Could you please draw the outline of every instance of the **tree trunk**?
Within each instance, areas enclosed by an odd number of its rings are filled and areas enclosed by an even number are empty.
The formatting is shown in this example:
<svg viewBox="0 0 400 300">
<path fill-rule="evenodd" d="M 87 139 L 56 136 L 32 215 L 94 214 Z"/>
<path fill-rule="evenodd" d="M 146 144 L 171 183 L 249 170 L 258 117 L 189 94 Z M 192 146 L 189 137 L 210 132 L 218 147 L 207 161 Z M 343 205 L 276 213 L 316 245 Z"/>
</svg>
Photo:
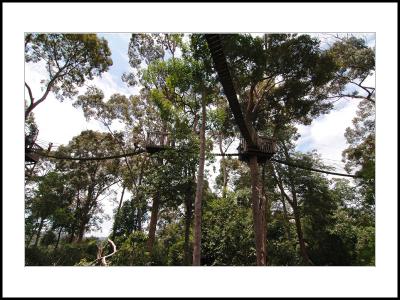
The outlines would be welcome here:
<svg viewBox="0 0 400 300">
<path fill-rule="evenodd" d="M 27 243 L 27 247 L 29 247 L 29 245 L 30 245 L 33 238 L 36 233 L 37 235 L 36 226 L 37 228 L 36 224 L 32 230 L 32 232 L 29 237 Z"/>
<path fill-rule="evenodd" d="M 268 227 L 268 221 L 271 217 L 270 213 L 271 209 L 270 201 L 268 201 L 268 197 L 266 187 L 266 169 L 264 164 L 262 167 L 262 189 L 262 193 L 260 197 L 260 200 L 262 204 L 263 209 L 260 212 L 263 216 L 264 217 L 262 221 L 263 222 L 262 227 L 264 230 L 264 234 L 263 239 L 265 243 L 265 265 L 267 265 L 268 261 L 267 241 Z"/>
<path fill-rule="evenodd" d="M 292 209 L 294 210 L 295 223 L 296 225 L 296 230 L 298 238 L 301 254 L 305 262 L 306 263 L 310 265 L 314 265 L 313 264 L 309 257 L 307 252 L 306 247 L 303 236 L 302 228 L 301 224 L 300 215 L 297 207 Z"/>
<path fill-rule="evenodd" d="M 192 215 L 192 187 L 190 186 L 186 195 L 185 204 L 186 208 L 185 215 L 185 231 L 184 250 L 184 265 L 189 265 L 190 263 L 190 230 Z"/>
<path fill-rule="evenodd" d="M 203 194 L 204 184 L 204 176 L 205 154 L 205 138 L 206 116 L 206 96 L 207 95 L 203 94 L 202 101 L 202 124 L 200 134 L 200 149 L 199 166 L 197 178 L 196 194 L 195 199 L 194 224 L 194 237 L 193 260 L 193 266 L 200 266 L 201 254 L 201 211 Z"/>
<path fill-rule="evenodd" d="M 119 203 L 117 210 L 116 215 L 118 215 L 120 211 L 122 203 L 125 190 L 126 187 L 124 185 L 123 188 Z"/>
<path fill-rule="evenodd" d="M 281 194 L 281 200 L 283 207 L 284 222 L 286 231 L 287 233 L 287 239 L 290 240 L 291 238 L 289 222 L 287 211 L 285 199 L 283 194 Z"/>
<path fill-rule="evenodd" d="M 81 222 L 80 226 L 79 227 L 78 235 L 77 240 L 78 243 L 82 241 L 83 239 L 84 234 L 86 225 L 86 222 Z"/>
<path fill-rule="evenodd" d="M 275 172 L 275 169 L 271 163 L 270 166 L 271 173 L 276 181 L 281 193 L 281 202 L 283 207 L 284 223 L 285 228 L 287 236 L 287 239 L 289 240 L 291 239 L 290 226 L 287 210 L 285 198 L 285 192 L 283 188 L 283 184 L 281 180 Z M 289 203 L 291 205 L 290 200 Z"/>
<path fill-rule="evenodd" d="M 30 244 L 32 240 L 34 235 L 35 235 L 35 232 L 32 232 L 28 239 L 26 246 L 29 247 Z"/>
<path fill-rule="evenodd" d="M 143 230 L 142 229 L 143 211 L 145 211 L 145 208 L 143 204 L 142 203 L 143 199 L 142 192 L 137 189 L 136 188 L 136 192 L 137 198 L 139 202 L 137 208 L 136 228 L 139 231 Z M 138 185 L 136 186 L 141 186 L 144 172 L 145 165 L 146 161 L 145 161 L 141 164 L 140 171 L 138 181 Z"/>
<path fill-rule="evenodd" d="M 83 212 L 82 218 L 80 221 L 79 227 L 78 228 L 78 232 L 77 241 L 78 243 L 82 241 L 83 239 L 86 228 L 86 225 L 89 223 L 90 219 L 89 212 L 91 208 L 86 206 Z"/>
<path fill-rule="evenodd" d="M 313 264 L 308 255 L 305 244 L 304 240 L 299 209 L 298 204 L 296 191 L 294 181 L 294 177 L 290 167 L 288 169 L 290 186 L 293 200 L 291 205 L 292 205 L 294 215 L 295 219 L 296 231 L 298 238 L 301 254 L 305 262 L 306 263 L 310 265 L 314 265 Z M 286 160 L 290 162 L 290 156 L 287 148 L 284 142 L 282 144 Z"/>
<path fill-rule="evenodd" d="M 261 194 L 260 183 L 260 178 L 259 174 L 257 158 L 256 156 L 251 156 L 249 163 L 251 179 L 252 193 L 251 197 L 252 199 L 252 203 L 253 217 L 255 237 L 256 247 L 256 251 L 257 265 L 262 266 L 266 265 L 266 245 L 265 222 L 265 202 Z"/>
<path fill-rule="evenodd" d="M 123 185 L 122 193 L 120 199 L 119 204 L 117 210 L 115 214 L 113 227 L 111 237 L 113 239 L 115 233 L 116 221 L 120 211 L 122 204 L 124 194 L 125 190 L 125 185 Z"/>
<path fill-rule="evenodd" d="M 153 203 L 151 213 L 151 217 L 149 227 L 149 231 L 147 245 L 147 250 L 150 254 L 151 256 L 153 248 L 155 239 L 156 226 L 157 224 L 158 215 L 160 200 L 160 196 L 157 192 L 153 199 Z"/>
<path fill-rule="evenodd" d="M 36 238 L 34 246 L 37 247 L 41 232 L 44 222 L 44 218 L 41 218 L 40 224 L 38 229 Z"/>
<path fill-rule="evenodd" d="M 222 198 L 226 199 L 227 189 L 227 173 L 225 161 L 225 157 L 223 156 L 222 155 L 221 161 L 221 165 L 223 176 L 222 196 Z M 222 134 L 219 134 L 218 138 L 219 142 L 219 144 L 220 154 L 223 155 L 224 153 L 222 146 Z"/>
<path fill-rule="evenodd" d="M 55 247 L 55 249 L 57 249 L 59 244 L 60 239 L 63 228 L 61 227 L 59 231 L 57 241 Z"/>
<path fill-rule="evenodd" d="M 70 244 L 71 243 L 74 241 L 75 235 L 75 228 L 73 227 L 68 240 Z"/>
</svg>

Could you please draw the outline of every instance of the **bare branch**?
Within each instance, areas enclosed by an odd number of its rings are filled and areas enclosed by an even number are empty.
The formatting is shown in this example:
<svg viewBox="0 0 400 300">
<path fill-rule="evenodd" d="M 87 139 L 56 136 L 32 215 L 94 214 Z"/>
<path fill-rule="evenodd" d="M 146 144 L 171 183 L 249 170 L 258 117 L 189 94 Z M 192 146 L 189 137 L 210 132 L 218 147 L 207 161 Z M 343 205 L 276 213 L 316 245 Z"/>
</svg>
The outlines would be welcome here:
<svg viewBox="0 0 400 300">
<path fill-rule="evenodd" d="M 90 265 L 92 265 L 98 262 L 99 261 L 101 261 L 102 265 L 107 266 L 108 266 L 107 261 L 106 263 L 106 258 L 108 258 L 115 254 L 117 251 L 117 249 L 115 243 L 110 239 L 108 239 L 108 242 L 112 245 L 113 249 L 113 252 L 110 254 L 103 256 L 99 257 L 94 261 L 89 264 Z"/>
<path fill-rule="evenodd" d="M 30 105 L 33 105 L 34 101 L 33 95 L 31 89 L 29 85 L 25 82 L 25 85 L 28 90 L 29 95 L 30 99 Z"/>
</svg>

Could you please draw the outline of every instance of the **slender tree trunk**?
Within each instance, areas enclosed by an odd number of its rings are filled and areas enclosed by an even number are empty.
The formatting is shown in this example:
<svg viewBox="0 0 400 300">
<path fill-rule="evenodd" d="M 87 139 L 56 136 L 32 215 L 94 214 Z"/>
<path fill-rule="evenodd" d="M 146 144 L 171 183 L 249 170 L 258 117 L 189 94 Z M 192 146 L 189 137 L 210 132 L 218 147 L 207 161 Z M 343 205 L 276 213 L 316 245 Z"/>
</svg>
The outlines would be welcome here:
<svg viewBox="0 0 400 300">
<path fill-rule="evenodd" d="M 62 226 L 59 231 L 57 241 L 55 247 L 55 249 L 57 249 L 59 244 L 60 239 L 63 228 Z"/>
<path fill-rule="evenodd" d="M 253 217 L 255 237 L 256 247 L 256 251 L 257 265 L 262 266 L 266 265 L 266 245 L 265 222 L 265 205 L 264 200 L 261 194 L 260 183 L 260 178 L 259 174 L 257 158 L 255 155 L 250 158 L 249 164 L 251 177 L 252 195 L 252 203 Z"/>
<path fill-rule="evenodd" d="M 221 161 L 221 165 L 223 176 L 222 196 L 222 198 L 226 199 L 227 189 L 227 171 L 225 162 L 225 158 L 226 157 L 222 156 Z M 222 134 L 219 134 L 218 138 L 219 142 L 219 144 L 220 154 L 223 155 L 224 153 L 222 146 Z"/>
<path fill-rule="evenodd" d="M 194 237 L 193 260 L 193 266 L 199 266 L 201 261 L 201 213 L 202 203 L 204 184 L 204 176 L 205 154 L 205 138 L 206 116 L 206 96 L 207 95 L 203 94 L 202 101 L 202 124 L 200 134 L 200 149 L 199 166 L 197 178 L 196 194 L 195 199 L 194 224 Z"/>
<path fill-rule="evenodd" d="M 279 179 L 275 172 L 275 169 L 272 164 L 269 164 L 272 176 L 274 177 L 275 181 L 276 181 L 281 193 L 281 201 L 283 208 L 284 224 L 286 232 L 287 238 L 289 240 L 291 239 L 290 226 L 288 215 L 285 198 L 285 193 L 283 188 L 283 184 L 280 178 Z M 289 203 L 290 205 L 292 204 L 290 203 Z"/>
<path fill-rule="evenodd" d="M 78 189 L 77 194 L 76 201 L 74 218 L 72 226 L 71 231 L 69 238 L 69 243 L 71 243 L 74 241 L 75 237 L 75 233 L 77 225 L 79 218 L 78 209 L 79 211 L 81 201 L 80 200 L 80 189 Z"/>
<path fill-rule="evenodd" d="M 75 228 L 73 227 L 68 240 L 70 244 L 71 243 L 74 241 L 75 235 Z"/>
<path fill-rule="evenodd" d="M 186 195 L 185 204 L 186 208 L 185 215 L 185 231 L 184 250 L 184 265 L 189 265 L 190 263 L 190 230 L 192 215 L 192 187 L 190 186 Z"/>
<path fill-rule="evenodd" d="M 119 213 L 121 208 L 124 195 L 124 193 L 126 188 L 124 185 L 123 188 L 120 199 L 116 214 L 117 216 Z"/>
<path fill-rule="evenodd" d="M 27 246 L 28 248 L 32 240 L 34 235 L 35 235 L 35 232 L 32 232 L 28 239 L 27 244 Z"/>
<path fill-rule="evenodd" d="M 114 237 L 116 226 L 116 221 L 120 211 L 122 204 L 124 194 L 125 190 L 125 185 L 123 185 L 123 187 L 119 203 L 117 210 L 115 214 L 113 227 L 111 236 L 112 240 Z"/>
<path fill-rule="evenodd" d="M 41 218 L 40 224 L 38 229 L 36 239 L 34 245 L 36 248 L 38 244 L 38 243 L 41 233 L 42 228 L 44 223 L 44 218 Z"/>
<path fill-rule="evenodd" d="M 150 254 L 151 256 L 153 248 L 155 239 L 155 235 L 157 222 L 159 209 L 160 200 L 160 196 L 157 192 L 153 199 L 153 203 L 152 207 L 151 216 L 149 227 L 149 231 L 147 245 L 147 250 Z"/>
<path fill-rule="evenodd" d="M 77 241 L 78 243 L 82 241 L 83 239 L 86 228 L 86 225 L 89 223 L 90 219 L 89 215 L 90 207 L 85 206 L 84 209 L 83 213 L 82 218 L 80 221 L 79 227 L 78 228 L 78 232 Z"/>
<path fill-rule="evenodd" d="M 30 245 L 33 238 L 36 233 L 37 235 L 37 225 L 35 225 L 32 231 L 32 232 L 29 237 L 27 243 L 27 247 L 29 247 L 29 245 Z"/>
<path fill-rule="evenodd" d="M 86 222 L 81 222 L 80 226 L 79 227 L 78 235 L 77 240 L 78 243 L 82 241 L 83 239 L 84 234 L 86 225 Z"/>
<path fill-rule="evenodd" d="M 268 221 L 270 218 L 270 201 L 268 201 L 268 197 L 266 189 L 266 169 L 264 164 L 262 167 L 262 193 L 260 199 L 261 203 L 261 207 L 263 207 L 260 212 L 263 216 L 264 217 L 262 221 L 263 222 L 262 227 L 263 228 L 265 232 L 263 237 L 265 244 L 265 265 L 267 265 L 268 261 L 267 241 L 268 227 Z"/>
<path fill-rule="evenodd" d="M 287 235 L 287 239 L 290 240 L 291 238 L 289 222 L 287 210 L 286 205 L 286 204 L 283 193 L 282 195 L 281 193 L 281 200 L 283 207 L 284 222 Z"/>
<path fill-rule="evenodd" d="M 295 219 L 296 229 L 297 234 L 300 247 L 301 254 L 306 263 L 310 265 L 314 265 L 313 264 L 309 257 L 307 252 L 306 247 L 304 240 L 302 228 L 301 223 L 300 215 L 297 207 L 295 208 L 293 208 L 294 214 Z"/>
<path fill-rule="evenodd" d="M 139 202 L 137 207 L 137 211 L 136 226 L 137 230 L 140 231 L 142 230 L 142 226 L 143 212 L 145 209 L 143 206 L 142 202 L 143 200 L 142 192 L 140 190 L 136 189 L 136 192 L 137 198 Z M 146 161 L 145 161 L 141 163 L 140 172 L 137 186 L 141 187 L 144 171 Z"/>
<path fill-rule="evenodd" d="M 305 262 L 306 263 L 310 265 L 314 265 L 313 264 L 308 255 L 305 244 L 303 234 L 300 215 L 297 198 L 297 195 L 294 182 L 294 176 L 289 166 L 288 172 L 289 170 L 289 179 L 292 196 L 293 197 L 292 206 L 295 219 L 296 231 L 298 238 L 301 254 Z M 287 148 L 284 142 L 282 144 L 286 160 L 290 162 L 290 156 Z"/>
<path fill-rule="evenodd" d="M 147 244 L 147 250 L 150 254 L 151 255 L 152 254 L 153 246 L 154 246 L 156 229 L 158 218 L 161 196 L 159 192 L 156 192 L 153 198 L 153 202 L 152 206 L 150 222 L 149 227 L 148 239 Z M 158 158 L 157 160 L 159 165 L 163 165 L 163 160 L 162 158 Z M 165 132 L 166 130 L 165 125 L 163 129 Z"/>
</svg>

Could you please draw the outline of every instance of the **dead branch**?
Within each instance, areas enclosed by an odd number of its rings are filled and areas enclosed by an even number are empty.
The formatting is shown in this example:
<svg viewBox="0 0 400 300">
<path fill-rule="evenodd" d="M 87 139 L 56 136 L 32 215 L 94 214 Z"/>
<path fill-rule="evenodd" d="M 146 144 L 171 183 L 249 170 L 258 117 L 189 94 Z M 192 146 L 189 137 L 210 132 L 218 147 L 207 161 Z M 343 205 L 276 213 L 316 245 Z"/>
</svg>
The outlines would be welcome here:
<svg viewBox="0 0 400 300">
<path fill-rule="evenodd" d="M 103 256 L 102 257 L 103 248 L 101 247 L 99 248 L 98 257 L 96 260 L 89 264 L 89 265 L 93 265 L 100 261 L 102 266 L 108 266 L 106 259 L 107 258 L 111 257 L 113 255 L 117 252 L 117 249 L 115 243 L 110 239 L 108 239 L 108 242 L 112 245 L 113 249 L 113 252 L 110 254 Z"/>
</svg>

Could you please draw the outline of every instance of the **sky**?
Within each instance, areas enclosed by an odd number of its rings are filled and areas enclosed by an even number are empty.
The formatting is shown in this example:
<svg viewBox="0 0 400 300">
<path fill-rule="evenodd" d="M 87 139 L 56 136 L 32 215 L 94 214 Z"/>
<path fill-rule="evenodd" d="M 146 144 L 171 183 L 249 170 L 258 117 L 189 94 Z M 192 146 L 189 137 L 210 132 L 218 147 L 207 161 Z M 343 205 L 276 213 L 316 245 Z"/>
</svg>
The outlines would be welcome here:
<svg viewBox="0 0 400 300">
<path fill-rule="evenodd" d="M 343 172 L 342 152 L 346 147 L 346 141 L 344 137 L 345 128 L 350 127 L 356 112 L 359 100 L 349 99 L 342 99 L 336 103 L 334 108 L 329 114 L 323 115 L 314 120 L 310 126 L 297 125 L 298 131 L 301 135 L 300 139 L 297 141 L 296 150 L 306 152 L 316 149 L 325 163 L 336 168 L 337 172 Z M 79 135 L 81 131 L 89 129 L 93 130 L 106 131 L 97 121 L 88 121 L 84 118 L 82 110 L 73 107 L 71 100 L 58 101 L 51 92 L 47 99 L 35 108 L 34 113 L 39 130 L 38 140 L 43 146 L 51 142 L 56 146 L 68 143 L 72 137 Z M 80 94 L 84 93 L 87 85 L 95 85 L 104 91 L 105 99 L 115 93 L 123 94 L 127 96 L 137 93 L 137 88 L 128 87 L 121 79 L 122 74 L 130 69 L 127 52 L 131 33 L 98 33 L 99 37 L 104 37 L 108 41 L 112 54 L 113 65 L 102 76 L 86 82 L 86 86 L 79 89 Z M 44 79 L 45 71 L 43 65 L 30 63 L 25 65 L 25 80 L 30 86 L 36 98 L 42 94 L 40 80 Z M 104 212 L 112 218 L 102 224 L 101 230 L 89 232 L 89 235 L 100 236 L 107 236 L 112 226 L 113 219 L 112 217 L 113 209 L 118 205 L 110 199 L 103 200 Z M 207 164 L 206 169 L 210 175 L 212 188 L 215 177 L 219 174 L 212 171 L 214 167 L 218 171 L 219 158 L 215 164 Z M 369 45 L 373 46 L 375 42 L 375 35 L 371 34 L 366 36 Z M 367 79 L 367 83 L 371 86 L 375 86 L 375 79 L 372 77 Z M 235 152 L 235 145 L 231 145 L 229 152 Z M 125 193 L 124 200 L 130 197 L 130 193 Z M 121 189 L 117 188 L 118 193 L 117 197 L 119 197 Z"/>
</svg>

